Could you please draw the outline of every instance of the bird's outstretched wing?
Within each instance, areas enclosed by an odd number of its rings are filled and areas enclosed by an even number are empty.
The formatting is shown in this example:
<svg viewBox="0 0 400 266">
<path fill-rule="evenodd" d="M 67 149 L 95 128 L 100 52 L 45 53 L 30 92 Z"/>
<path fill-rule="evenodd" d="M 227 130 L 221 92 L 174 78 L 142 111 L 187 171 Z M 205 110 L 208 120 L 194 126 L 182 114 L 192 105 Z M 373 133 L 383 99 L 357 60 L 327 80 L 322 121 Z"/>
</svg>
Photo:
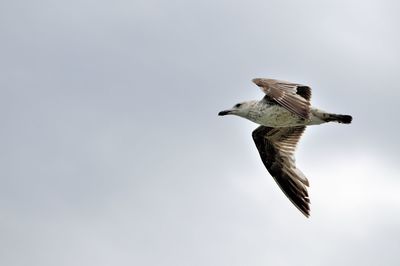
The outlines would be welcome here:
<svg viewBox="0 0 400 266">
<path fill-rule="evenodd" d="M 252 134 L 254 141 L 263 162 L 266 168 L 282 190 L 294 205 L 308 218 L 310 211 L 309 205 L 310 201 L 308 195 L 307 188 L 309 185 L 308 180 L 300 170 L 296 168 L 295 163 L 294 153 L 297 143 L 305 129 L 305 126 L 278 128 L 273 128 L 264 126 L 260 126 L 252 132 Z"/>
<path fill-rule="evenodd" d="M 259 86 L 266 95 L 269 100 L 276 102 L 281 105 L 281 106 L 305 119 L 309 119 L 310 108 L 311 88 L 307 86 L 273 79 L 256 78 L 252 80 L 255 84 Z"/>
</svg>

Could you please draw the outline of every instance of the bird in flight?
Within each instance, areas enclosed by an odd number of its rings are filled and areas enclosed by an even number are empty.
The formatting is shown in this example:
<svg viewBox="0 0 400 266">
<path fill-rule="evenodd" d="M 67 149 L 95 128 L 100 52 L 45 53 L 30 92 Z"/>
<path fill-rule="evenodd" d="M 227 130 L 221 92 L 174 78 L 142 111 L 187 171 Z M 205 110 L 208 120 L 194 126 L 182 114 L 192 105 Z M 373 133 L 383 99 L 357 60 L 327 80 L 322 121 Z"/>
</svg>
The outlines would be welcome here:
<svg viewBox="0 0 400 266">
<path fill-rule="evenodd" d="M 310 214 L 310 202 L 307 189 L 309 185 L 308 179 L 304 175 L 295 165 L 294 153 L 297 144 L 306 127 L 310 125 L 317 125 L 329 122 L 336 122 L 346 124 L 350 124 L 352 120 L 351 115 L 345 115 L 329 113 L 310 106 L 311 90 L 309 86 L 274 79 L 256 78 L 252 80 L 266 95 L 259 101 L 248 101 L 236 104 L 230 109 L 219 112 L 218 116 L 231 115 L 236 115 L 247 119 L 261 125 L 253 131 L 252 136 L 260 155 L 262 161 L 269 172 L 281 189 L 289 199 L 307 218 Z"/>
</svg>

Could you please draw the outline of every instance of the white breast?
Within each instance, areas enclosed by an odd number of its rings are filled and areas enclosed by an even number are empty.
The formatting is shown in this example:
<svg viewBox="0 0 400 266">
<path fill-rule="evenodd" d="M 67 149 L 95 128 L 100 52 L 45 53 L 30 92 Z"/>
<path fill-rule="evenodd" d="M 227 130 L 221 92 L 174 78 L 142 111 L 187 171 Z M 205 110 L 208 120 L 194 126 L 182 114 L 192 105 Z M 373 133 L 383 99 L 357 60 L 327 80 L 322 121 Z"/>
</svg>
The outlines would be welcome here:
<svg viewBox="0 0 400 266">
<path fill-rule="evenodd" d="M 277 105 L 259 104 L 255 106 L 253 110 L 249 111 L 249 115 L 248 119 L 258 124 L 271 127 L 286 127 L 291 126 L 304 125 L 305 121 L 298 116 L 292 113 L 281 106 Z"/>
</svg>

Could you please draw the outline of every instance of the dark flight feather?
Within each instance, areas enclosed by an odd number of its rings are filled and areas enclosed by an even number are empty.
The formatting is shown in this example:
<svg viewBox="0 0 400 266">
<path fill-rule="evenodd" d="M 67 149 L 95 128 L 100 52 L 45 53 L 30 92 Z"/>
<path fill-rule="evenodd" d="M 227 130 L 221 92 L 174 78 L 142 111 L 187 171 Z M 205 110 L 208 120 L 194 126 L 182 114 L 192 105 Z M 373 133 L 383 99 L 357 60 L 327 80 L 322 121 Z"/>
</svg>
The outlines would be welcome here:
<svg viewBox="0 0 400 266">
<path fill-rule="evenodd" d="M 281 189 L 293 204 L 308 218 L 310 214 L 309 204 L 310 202 L 308 195 L 307 188 L 309 184 L 307 179 L 295 165 L 294 152 L 297 144 L 301 136 L 305 129 L 305 126 L 290 127 L 284 128 L 273 128 L 264 126 L 260 126 L 255 130 L 253 131 L 252 136 L 261 158 L 265 166 L 271 175 L 275 180 Z"/>
</svg>

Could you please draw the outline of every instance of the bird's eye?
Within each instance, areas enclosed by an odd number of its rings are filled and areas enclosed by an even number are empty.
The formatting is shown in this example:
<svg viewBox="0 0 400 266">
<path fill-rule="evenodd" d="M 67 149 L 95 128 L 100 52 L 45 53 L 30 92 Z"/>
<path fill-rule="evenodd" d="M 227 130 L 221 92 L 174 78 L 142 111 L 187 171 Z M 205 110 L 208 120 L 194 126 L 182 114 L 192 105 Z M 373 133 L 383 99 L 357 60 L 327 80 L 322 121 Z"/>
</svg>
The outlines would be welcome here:
<svg viewBox="0 0 400 266">
<path fill-rule="evenodd" d="M 239 103 L 235 105 L 234 108 L 238 108 L 242 105 Z"/>
</svg>

